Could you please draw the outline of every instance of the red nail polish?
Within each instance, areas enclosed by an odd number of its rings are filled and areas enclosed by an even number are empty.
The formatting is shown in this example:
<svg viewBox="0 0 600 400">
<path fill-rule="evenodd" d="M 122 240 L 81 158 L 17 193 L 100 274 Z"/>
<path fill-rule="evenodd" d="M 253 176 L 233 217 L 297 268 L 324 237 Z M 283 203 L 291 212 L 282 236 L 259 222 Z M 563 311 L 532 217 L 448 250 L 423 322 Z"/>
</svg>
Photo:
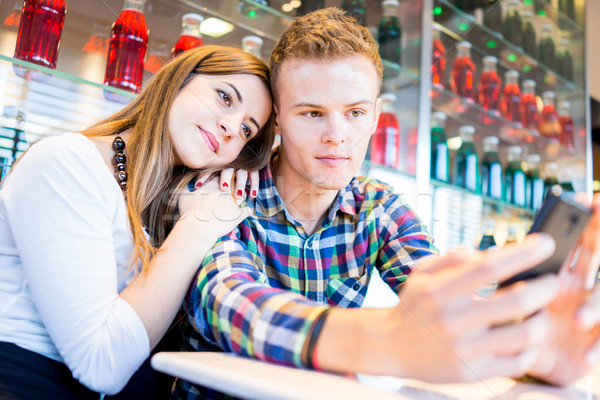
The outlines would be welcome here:
<svg viewBox="0 0 600 400">
<path fill-rule="evenodd" d="M 252 192 L 252 196 L 255 197 L 257 196 L 257 194 L 256 190 L 253 190 Z"/>
<path fill-rule="evenodd" d="M 243 193 L 242 190 L 238 190 L 237 192 L 237 196 L 240 197 L 242 197 Z"/>
<path fill-rule="evenodd" d="M 202 187 L 203 185 L 203 183 L 199 181 L 199 183 L 198 181 L 195 185 L 195 188 L 198 189 Z"/>
<path fill-rule="evenodd" d="M 229 186 L 227 182 L 224 182 L 222 185 L 223 187 L 228 188 Z"/>
</svg>

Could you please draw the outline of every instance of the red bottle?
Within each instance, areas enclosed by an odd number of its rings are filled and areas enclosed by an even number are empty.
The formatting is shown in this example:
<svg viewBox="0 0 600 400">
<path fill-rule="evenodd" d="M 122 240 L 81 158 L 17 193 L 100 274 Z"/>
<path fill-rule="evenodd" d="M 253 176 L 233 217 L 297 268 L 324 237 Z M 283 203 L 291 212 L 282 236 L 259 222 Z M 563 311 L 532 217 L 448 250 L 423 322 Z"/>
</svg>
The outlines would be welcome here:
<svg viewBox="0 0 600 400">
<path fill-rule="evenodd" d="M 203 43 L 200 30 L 200 26 L 204 19 L 201 15 L 193 13 L 189 13 L 182 16 L 182 31 L 178 41 L 173 48 L 171 54 L 171 58 L 175 57 L 179 54 L 187 50 L 198 47 L 201 47 Z"/>
<path fill-rule="evenodd" d="M 441 40 L 441 31 L 436 25 L 433 30 L 433 34 L 434 38 L 433 43 L 433 55 L 431 71 L 432 73 L 432 82 L 434 87 L 443 88 L 445 87 L 445 78 L 446 62 L 445 55 L 446 51 L 444 46 Z"/>
<path fill-rule="evenodd" d="M 123 9 L 112 27 L 104 84 L 136 93 L 141 92 L 144 60 L 146 54 L 148 38 L 148 30 L 143 12 L 145 0 L 126 0 Z M 105 91 L 105 97 L 114 100 L 109 92 Z"/>
<path fill-rule="evenodd" d="M 55 69 L 56 65 L 65 16 L 67 8 L 65 0 L 25 0 L 22 7 L 20 25 L 15 49 L 14 58 L 34 63 L 49 68 Z M 50 76 L 40 73 L 35 73 L 28 69 L 14 65 L 14 70 L 16 74 L 22 77 L 44 80 Z"/>
<path fill-rule="evenodd" d="M 457 55 L 453 63 L 452 76 L 452 88 L 453 92 L 474 102 L 476 98 L 475 73 L 476 73 L 475 66 L 470 55 L 471 44 L 465 40 L 457 43 Z"/>
<path fill-rule="evenodd" d="M 574 146 L 575 128 L 573 120 L 570 114 L 570 110 L 571 106 L 568 101 L 564 101 L 559 103 L 558 111 L 560 126 L 561 124 L 561 131 L 559 136 L 559 140 L 561 144 L 569 150 L 573 150 Z"/>
<path fill-rule="evenodd" d="M 398 120 L 393 110 L 393 104 L 396 100 L 396 95 L 385 93 L 380 96 L 382 100 L 382 111 L 379 118 L 377 127 L 371 139 L 370 156 L 372 162 L 395 168 L 397 168 L 399 161 L 400 139 L 400 128 Z"/>
<path fill-rule="evenodd" d="M 523 82 L 522 109 L 522 123 L 525 128 L 532 129 L 538 129 L 539 123 L 539 114 L 537 101 L 535 92 L 536 84 L 535 80 L 528 79 Z"/>
<path fill-rule="evenodd" d="M 541 114 L 539 131 L 544 136 L 553 140 L 558 140 L 561 132 L 561 127 L 558 114 L 554 104 L 555 100 L 555 93 L 551 91 L 547 91 L 542 94 L 542 97 L 544 107 Z"/>
<path fill-rule="evenodd" d="M 510 121 L 521 123 L 522 119 L 521 114 L 522 103 L 521 94 L 518 81 L 519 77 L 518 71 L 514 70 L 510 70 L 505 73 L 505 84 L 502 103 L 502 115 Z"/>
<path fill-rule="evenodd" d="M 482 59 L 484 65 L 482 74 L 480 78 L 478 91 L 479 95 L 479 104 L 485 109 L 491 111 L 495 111 L 499 113 L 500 109 L 500 94 L 502 85 L 502 81 L 497 72 L 497 58 L 493 56 L 487 56 Z"/>
</svg>

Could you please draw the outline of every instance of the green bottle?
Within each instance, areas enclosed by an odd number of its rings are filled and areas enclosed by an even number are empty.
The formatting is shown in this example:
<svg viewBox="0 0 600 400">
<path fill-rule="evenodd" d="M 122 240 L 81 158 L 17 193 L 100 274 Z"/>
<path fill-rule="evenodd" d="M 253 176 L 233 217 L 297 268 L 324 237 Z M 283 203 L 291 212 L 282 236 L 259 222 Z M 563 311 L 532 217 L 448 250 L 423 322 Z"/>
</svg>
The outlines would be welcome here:
<svg viewBox="0 0 600 400">
<path fill-rule="evenodd" d="M 362 26 L 366 26 L 366 0 L 343 0 L 340 7 L 350 15 L 357 19 L 358 23 L 362 25 Z"/>
<path fill-rule="evenodd" d="M 553 30 L 552 25 L 546 24 L 541 26 L 541 30 L 540 39 L 538 45 L 538 61 L 545 65 L 555 71 L 556 63 L 555 46 L 553 38 Z"/>
<path fill-rule="evenodd" d="M 494 136 L 483 138 L 484 154 L 481 165 L 481 182 L 482 194 L 494 198 L 502 200 L 503 190 L 502 165 L 498 153 L 498 149 L 499 139 Z"/>
<path fill-rule="evenodd" d="M 488 217 L 483 220 L 482 227 L 482 237 L 480 242 L 478 246 L 478 250 L 485 250 L 492 247 L 496 247 L 496 242 L 494 236 L 495 231 L 496 227 L 496 221 Z"/>
<path fill-rule="evenodd" d="M 240 0 L 238 7 L 238 11 L 244 16 L 248 18 L 255 19 L 261 18 L 266 14 L 265 10 L 255 5 L 250 3 L 243 0 Z M 270 6 L 268 0 L 253 0 L 256 2 L 266 7 Z"/>
<path fill-rule="evenodd" d="M 474 126 L 466 125 L 459 128 L 459 133 L 462 143 L 456 154 L 455 161 L 455 184 L 459 186 L 478 193 L 480 192 L 479 160 L 476 151 L 474 143 L 474 137 L 475 131 Z"/>
<path fill-rule="evenodd" d="M 544 182 L 540 176 L 539 167 L 541 158 L 539 154 L 531 154 L 527 156 L 526 162 L 527 166 L 526 177 L 526 206 L 536 211 L 540 208 L 545 194 Z"/>
<path fill-rule="evenodd" d="M 434 179 L 445 182 L 449 182 L 449 152 L 447 144 L 447 137 L 445 131 L 446 114 L 442 112 L 435 112 L 432 114 L 431 143 L 431 178 Z"/>
<path fill-rule="evenodd" d="M 520 146 L 512 146 L 508 148 L 507 163 L 505 171 L 505 195 L 504 197 L 505 201 L 518 206 L 524 207 L 526 204 L 525 198 L 526 186 L 526 182 L 525 174 L 521 166 L 521 154 L 522 150 Z"/>
<path fill-rule="evenodd" d="M 573 81 L 573 59 L 569 49 L 570 49 L 570 40 L 567 38 L 562 38 L 559 44 L 559 48 L 557 56 L 557 69 L 559 74 L 566 78 L 570 81 Z"/>
<path fill-rule="evenodd" d="M 383 16 L 380 22 L 378 32 L 379 53 L 381 58 L 401 65 L 401 42 L 402 30 L 397 16 L 399 3 L 398 0 L 385 0 L 382 2 L 383 12 Z"/>
</svg>

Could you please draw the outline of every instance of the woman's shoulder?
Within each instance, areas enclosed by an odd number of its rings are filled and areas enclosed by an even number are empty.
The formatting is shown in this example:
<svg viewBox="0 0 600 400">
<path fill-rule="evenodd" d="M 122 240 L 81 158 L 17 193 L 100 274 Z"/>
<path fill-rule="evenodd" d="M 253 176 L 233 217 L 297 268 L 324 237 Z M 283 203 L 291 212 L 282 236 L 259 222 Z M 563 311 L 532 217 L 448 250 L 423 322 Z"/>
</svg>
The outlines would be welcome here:
<svg viewBox="0 0 600 400">
<path fill-rule="evenodd" d="M 48 167 L 52 165 L 61 165 L 68 168 L 77 168 L 83 165 L 95 165 L 103 162 L 99 152 L 93 143 L 87 138 L 79 133 L 65 133 L 58 135 L 50 136 L 33 143 L 23 157 L 19 162 L 28 163 L 43 163 Z"/>
</svg>

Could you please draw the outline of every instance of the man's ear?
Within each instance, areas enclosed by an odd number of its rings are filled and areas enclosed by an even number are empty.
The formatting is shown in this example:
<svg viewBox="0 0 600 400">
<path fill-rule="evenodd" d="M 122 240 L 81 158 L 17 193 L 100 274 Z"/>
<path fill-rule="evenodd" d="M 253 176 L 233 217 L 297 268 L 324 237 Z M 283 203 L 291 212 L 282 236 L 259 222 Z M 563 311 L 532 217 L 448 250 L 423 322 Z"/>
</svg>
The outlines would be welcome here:
<svg viewBox="0 0 600 400">
<path fill-rule="evenodd" d="M 375 104 L 375 115 L 373 128 L 370 133 L 371 136 L 375 131 L 377 128 L 377 126 L 379 119 L 381 111 L 381 106 L 382 102 L 381 98 L 378 97 Z"/>
<path fill-rule="evenodd" d="M 278 109 L 276 105 L 274 105 L 275 120 L 273 128 L 275 134 L 277 135 L 281 135 L 281 126 L 279 122 L 279 114 Z"/>
</svg>

